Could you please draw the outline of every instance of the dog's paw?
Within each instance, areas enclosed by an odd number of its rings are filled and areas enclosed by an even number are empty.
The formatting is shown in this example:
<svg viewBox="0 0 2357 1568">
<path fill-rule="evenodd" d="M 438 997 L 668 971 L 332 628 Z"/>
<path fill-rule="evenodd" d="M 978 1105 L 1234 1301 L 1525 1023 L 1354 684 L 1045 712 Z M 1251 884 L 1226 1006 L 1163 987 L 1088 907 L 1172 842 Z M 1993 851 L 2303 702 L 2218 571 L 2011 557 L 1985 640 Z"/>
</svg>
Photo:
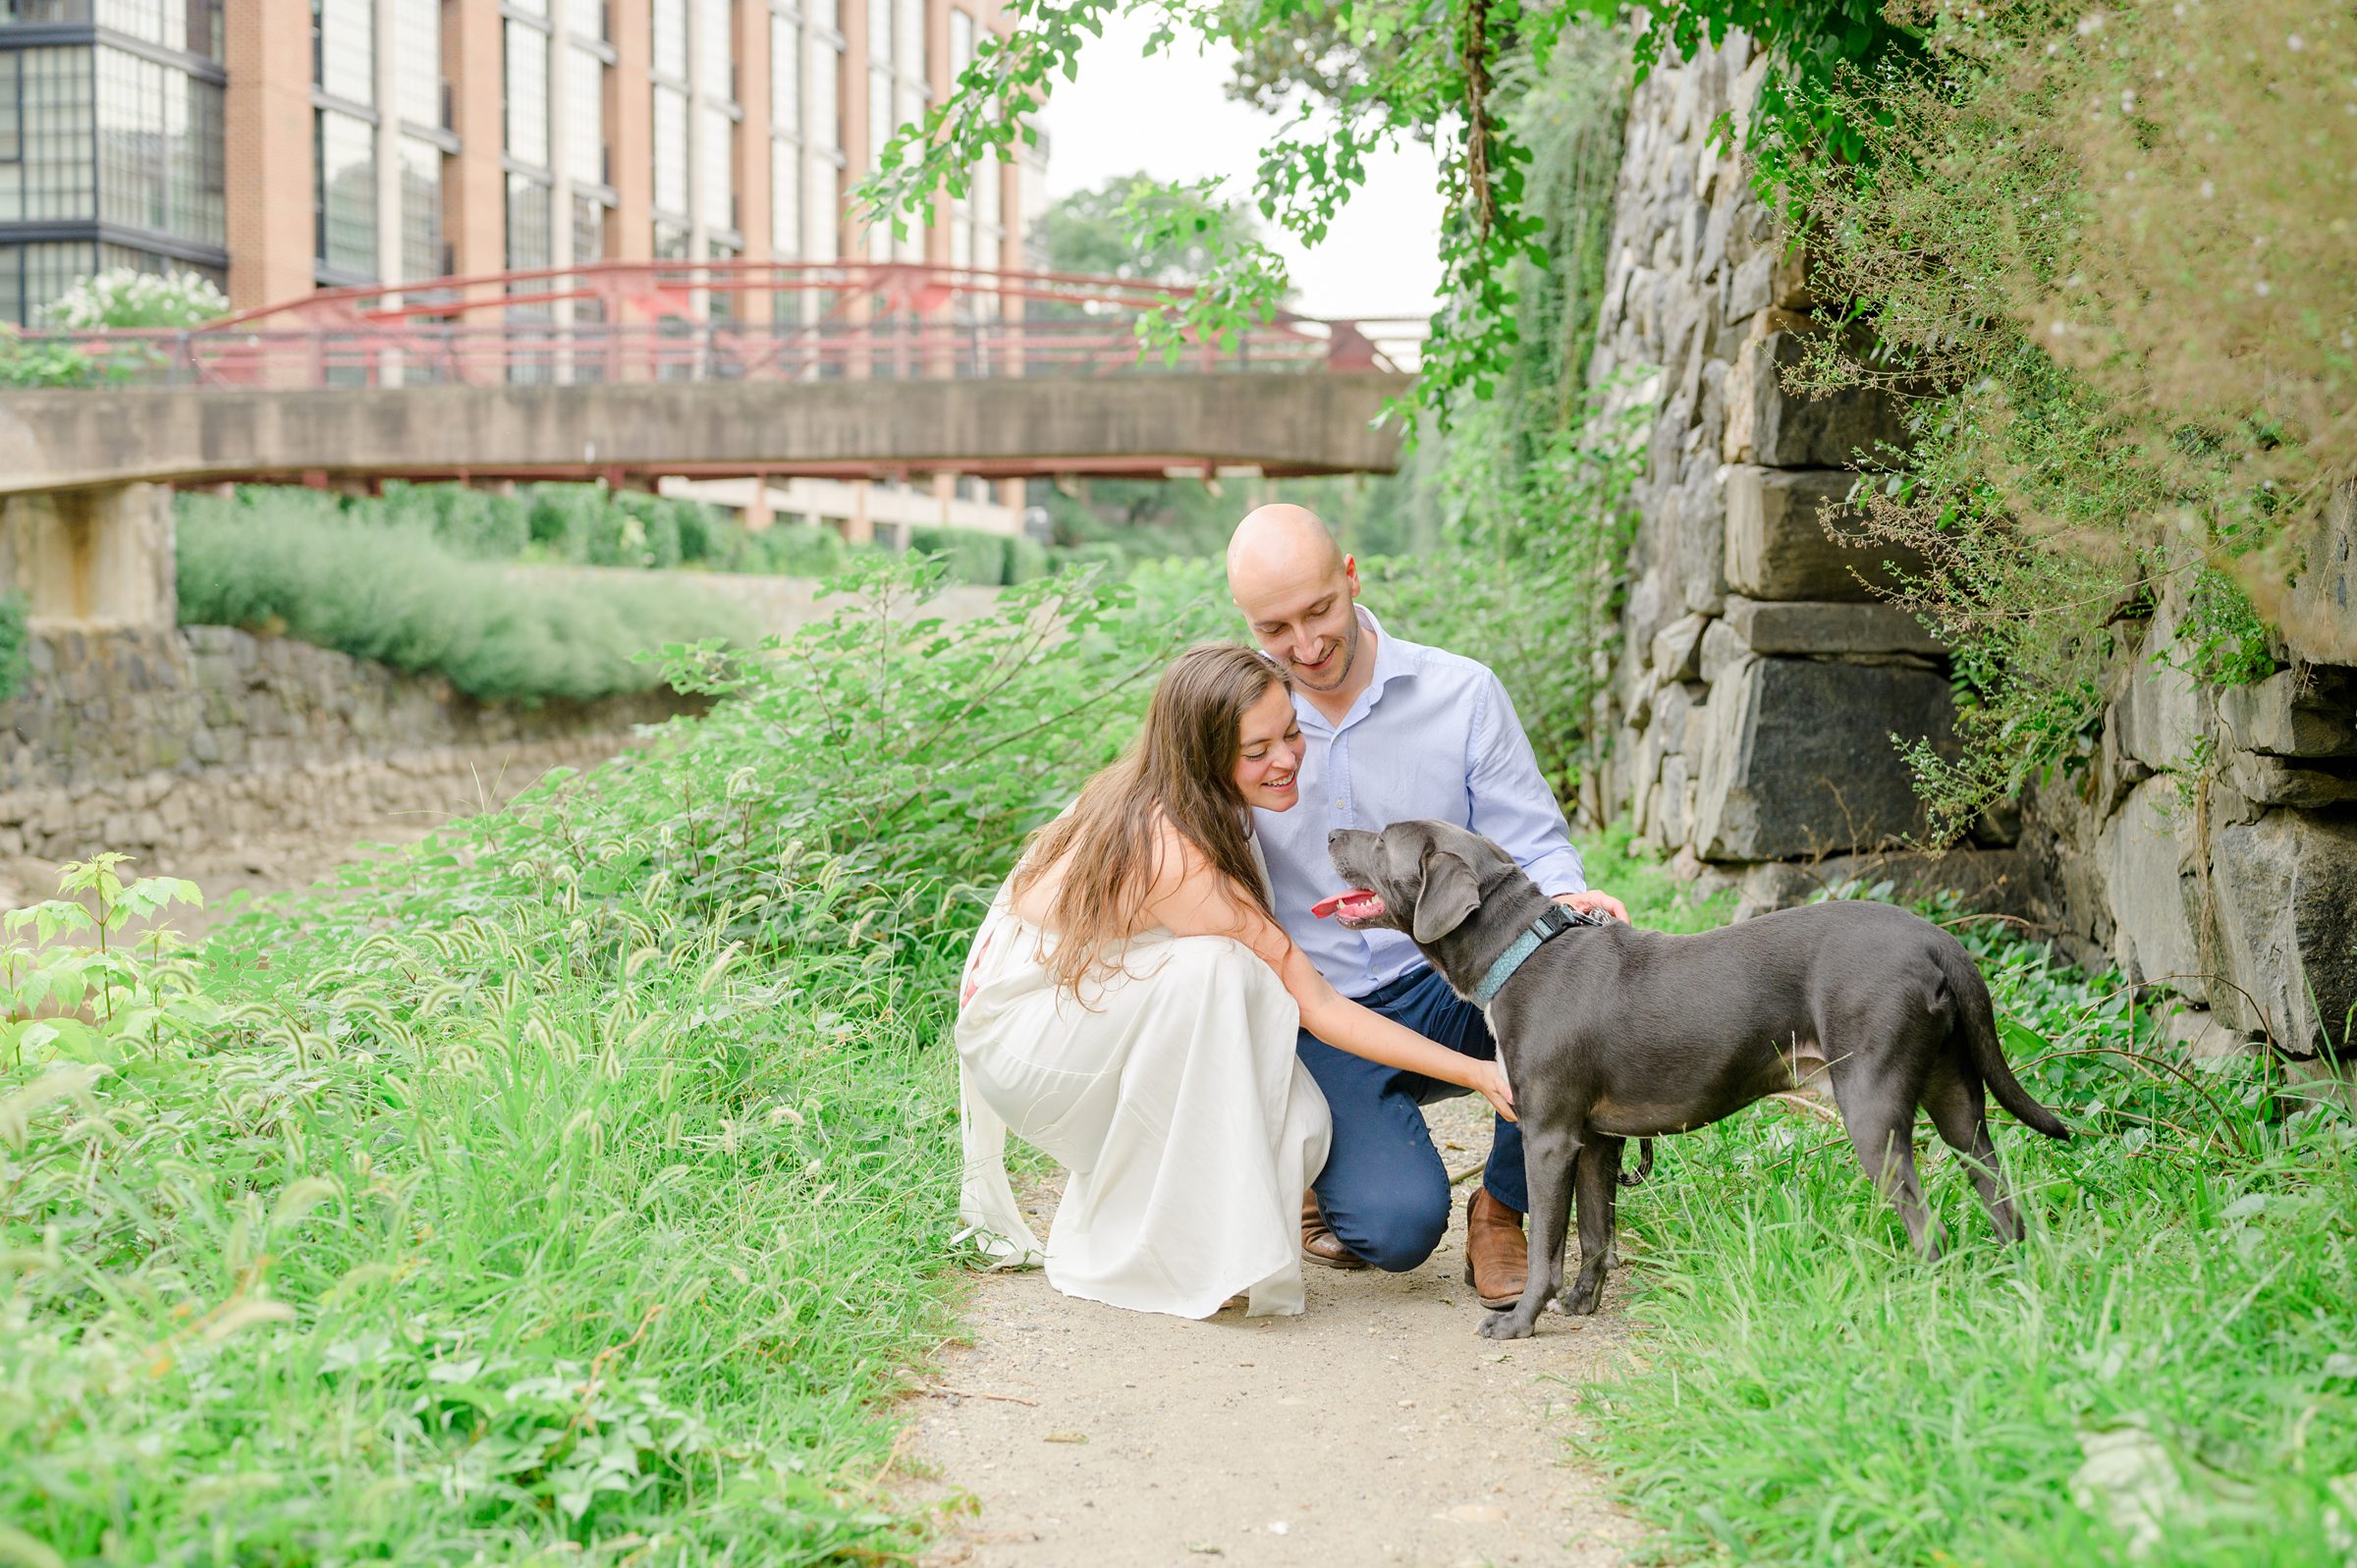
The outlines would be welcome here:
<svg viewBox="0 0 2357 1568">
<path fill-rule="evenodd" d="M 1482 1323 L 1479 1331 L 1483 1337 L 1493 1339 L 1515 1339 L 1531 1336 L 1532 1325 L 1523 1320 L 1516 1308 L 1490 1314 Z"/>
</svg>

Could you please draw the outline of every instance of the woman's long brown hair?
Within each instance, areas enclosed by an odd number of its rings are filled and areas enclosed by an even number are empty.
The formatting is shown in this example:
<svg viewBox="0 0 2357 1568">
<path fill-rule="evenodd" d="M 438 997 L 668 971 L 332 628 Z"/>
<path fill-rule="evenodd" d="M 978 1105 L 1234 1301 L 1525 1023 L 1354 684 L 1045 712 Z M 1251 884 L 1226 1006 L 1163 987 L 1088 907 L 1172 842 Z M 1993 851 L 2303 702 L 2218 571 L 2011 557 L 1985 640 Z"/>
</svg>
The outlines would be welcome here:
<svg viewBox="0 0 2357 1568">
<path fill-rule="evenodd" d="M 1108 952 L 1138 928 L 1155 876 L 1157 819 L 1165 819 L 1264 913 L 1269 909 L 1245 830 L 1247 803 L 1233 780 L 1241 748 L 1241 717 L 1275 685 L 1290 686 L 1290 676 L 1256 651 L 1234 643 L 1208 643 L 1189 648 L 1166 669 L 1152 696 L 1142 735 L 1127 753 L 1088 781 L 1071 811 L 1034 833 L 1012 884 L 1018 895 L 1059 862 L 1066 868 L 1047 921 L 1059 938 L 1044 965 L 1056 985 L 1074 992 L 1087 977 L 1116 966 Z"/>
</svg>

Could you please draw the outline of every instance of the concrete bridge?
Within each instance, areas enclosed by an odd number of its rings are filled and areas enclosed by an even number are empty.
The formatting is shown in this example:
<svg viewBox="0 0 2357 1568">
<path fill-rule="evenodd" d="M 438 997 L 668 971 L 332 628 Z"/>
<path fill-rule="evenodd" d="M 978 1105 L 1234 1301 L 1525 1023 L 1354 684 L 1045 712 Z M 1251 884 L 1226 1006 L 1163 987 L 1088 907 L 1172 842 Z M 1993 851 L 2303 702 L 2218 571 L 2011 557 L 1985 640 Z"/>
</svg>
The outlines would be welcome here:
<svg viewBox="0 0 2357 1568">
<path fill-rule="evenodd" d="M 1382 413 L 1412 382 L 1365 324 L 1286 316 L 1213 340 L 1168 333 L 1169 351 L 1141 355 L 1138 324 L 1169 305 L 1166 290 L 1122 280 L 881 263 L 676 262 L 450 279 L 401 290 L 331 290 L 189 331 L 48 335 L 90 364 L 92 385 L 0 395 L 0 581 L 28 589 L 37 617 L 155 623 L 171 614 L 170 487 L 237 481 L 367 485 L 385 479 L 653 481 L 664 476 L 895 479 L 945 472 L 983 478 L 1388 472 L 1397 468 L 1401 439 Z"/>
</svg>

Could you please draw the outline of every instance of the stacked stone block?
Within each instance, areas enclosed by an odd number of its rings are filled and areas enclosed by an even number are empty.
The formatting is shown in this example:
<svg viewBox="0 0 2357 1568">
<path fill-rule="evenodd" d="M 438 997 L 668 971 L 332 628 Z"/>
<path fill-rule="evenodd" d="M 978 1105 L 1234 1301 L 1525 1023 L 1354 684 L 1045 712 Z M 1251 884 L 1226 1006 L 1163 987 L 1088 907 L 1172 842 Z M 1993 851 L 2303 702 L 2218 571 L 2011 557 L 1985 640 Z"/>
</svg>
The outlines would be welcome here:
<svg viewBox="0 0 2357 1568">
<path fill-rule="evenodd" d="M 24 691 L 0 707 L 0 883 L 36 895 L 52 884 L 55 864 L 105 848 L 132 853 L 154 871 L 174 861 L 296 835 L 344 831 L 362 838 L 372 824 L 448 818 L 500 805 L 554 767 L 592 764 L 628 746 L 633 726 L 658 722 L 693 706 L 666 690 L 591 703 L 552 702 L 535 707 L 474 703 L 438 678 L 410 676 L 304 643 L 221 627 L 36 626 L 27 651 L 31 674 Z"/>
<path fill-rule="evenodd" d="M 1740 36 L 1640 84 L 1632 105 L 1592 383 L 1656 404 L 1623 637 L 1604 718 L 1617 741 L 1587 803 L 1596 817 L 1631 813 L 1644 839 L 1672 853 L 1690 876 L 1745 887 L 1747 910 L 1793 902 L 1827 878 L 1891 877 L 1911 885 L 1963 878 L 1981 894 L 2012 899 L 2018 865 L 2003 847 L 1965 849 L 1938 864 L 1900 848 L 1926 825 L 1897 742 L 1952 743 L 1952 708 L 1943 647 L 1912 616 L 1876 596 L 1918 563 L 1894 550 L 1841 539 L 1856 456 L 1897 449 L 1905 438 L 1896 403 L 1885 394 L 1856 391 L 1812 400 L 1787 391 L 1782 377 L 1820 331 L 1804 260 L 1790 253 L 1737 160 L 1709 141 L 1718 117 L 1746 122 L 1767 64 Z"/>
<path fill-rule="evenodd" d="M 1954 888 L 1975 905 L 2027 916 L 2084 964 L 2117 968 L 2180 1010 L 2168 1028 L 2201 1054 L 2220 1055 L 2266 1040 L 2295 1061 L 2350 1052 L 2357 1014 L 2357 485 L 2338 490 L 2276 615 L 2286 669 L 2253 686 L 2209 688 L 2186 674 L 2174 599 L 2124 637 L 2097 745 L 2050 772 L 2018 808 L 1989 813 L 1965 844 L 1936 857 L 1903 847 L 1926 825 L 1894 738 L 1952 746 L 1948 671 L 1937 637 L 1876 592 L 1918 564 L 1891 546 L 1852 543 L 1854 461 L 1904 445 L 1897 404 L 1878 392 L 1798 398 L 1782 379 L 1821 331 L 1806 267 L 1709 129 L 1722 114 L 1746 124 L 1766 65 L 1740 35 L 1640 83 L 1631 104 L 1592 384 L 1656 407 L 1623 622 L 1598 720 L 1610 753 L 1583 784 L 1582 813 L 1594 822 L 1627 813 L 1681 873 L 1709 887 L 1741 887 L 1743 915 L 1788 904 L 1848 879 L 1892 883 L 1899 896 Z"/>
</svg>

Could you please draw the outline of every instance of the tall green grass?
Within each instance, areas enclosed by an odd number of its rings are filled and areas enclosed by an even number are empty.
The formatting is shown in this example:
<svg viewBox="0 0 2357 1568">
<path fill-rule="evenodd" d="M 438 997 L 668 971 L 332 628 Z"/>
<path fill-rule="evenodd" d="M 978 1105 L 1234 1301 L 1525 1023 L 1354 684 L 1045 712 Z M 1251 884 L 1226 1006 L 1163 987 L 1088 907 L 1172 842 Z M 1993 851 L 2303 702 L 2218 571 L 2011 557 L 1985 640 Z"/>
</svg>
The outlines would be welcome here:
<svg viewBox="0 0 2357 1568">
<path fill-rule="evenodd" d="M 2091 981 L 1988 921 L 1957 925 L 1992 982 L 2012 1057 L 2031 1092 L 2084 1131 L 2057 1145 L 2001 1118 L 1997 1138 L 2033 1228 L 2026 1247 L 2001 1249 L 1958 1162 L 1924 1135 L 1927 1194 L 1956 1244 L 1938 1265 L 1917 1263 L 1890 1207 L 1874 1194 L 1836 1126 L 1769 1107 L 1660 1146 L 1657 1174 L 1620 1204 L 1642 1371 L 1583 1394 L 1576 1445 L 1619 1473 L 1635 1505 L 1663 1531 L 1671 1560 L 1786 1564 L 2324 1564 L 2349 1561 L 2357 1544 L 2357 1141 L 2346 1113 L 2289 1094 L 2262 1063 L 2189 1063 L 2156 1042 L 2155 1020 L 2114 977 Z"/>
<path fill-rule="evenodd" d="M 179 1003 L 55 1038 L 14 1029 L 24 1061 L 0 1066 L 0 1562 L 862 1563 L 909 1555 L 923 1528 L 887 1505 L 898 1393 L 951 1326 L 956 1073 L 944 1041 L 965 941 L 1016 842 L 1123 741 L 1169 652 L 1199 631 L 1200 580 L 1039 583 L 957 635 L 908 609 L 921 562 L 857 578 L 838 616 L 759 660 L 697 653 L 673 674 L 727 700 L 629 757 L 347 872 L 334 894 L 245 917 L 208 944 L 197 974 L 219 1010 Z M 141 953 L 85 971 L 91 1012 L 151 1007 L 163 957 Z"/>
<path fill-rule="evenodd" d="M 742 610 L 707 594 L 661 580 L 628 584 L 540 580 L 456 553 L 424 526 L 371 526 L 301 491 L 257 491 L 231 502 L 209 497 L 183 497 L 178 518 L 178 581 L 182 623 L 266 628 L 409 672 L 441 675 L 462 691 L 483 700 L 593 699 L 659 685 L 659 669 L 637 657 L 663 646 L 718 636 L 749 643 L 752 628 Z"/>
</svg>

